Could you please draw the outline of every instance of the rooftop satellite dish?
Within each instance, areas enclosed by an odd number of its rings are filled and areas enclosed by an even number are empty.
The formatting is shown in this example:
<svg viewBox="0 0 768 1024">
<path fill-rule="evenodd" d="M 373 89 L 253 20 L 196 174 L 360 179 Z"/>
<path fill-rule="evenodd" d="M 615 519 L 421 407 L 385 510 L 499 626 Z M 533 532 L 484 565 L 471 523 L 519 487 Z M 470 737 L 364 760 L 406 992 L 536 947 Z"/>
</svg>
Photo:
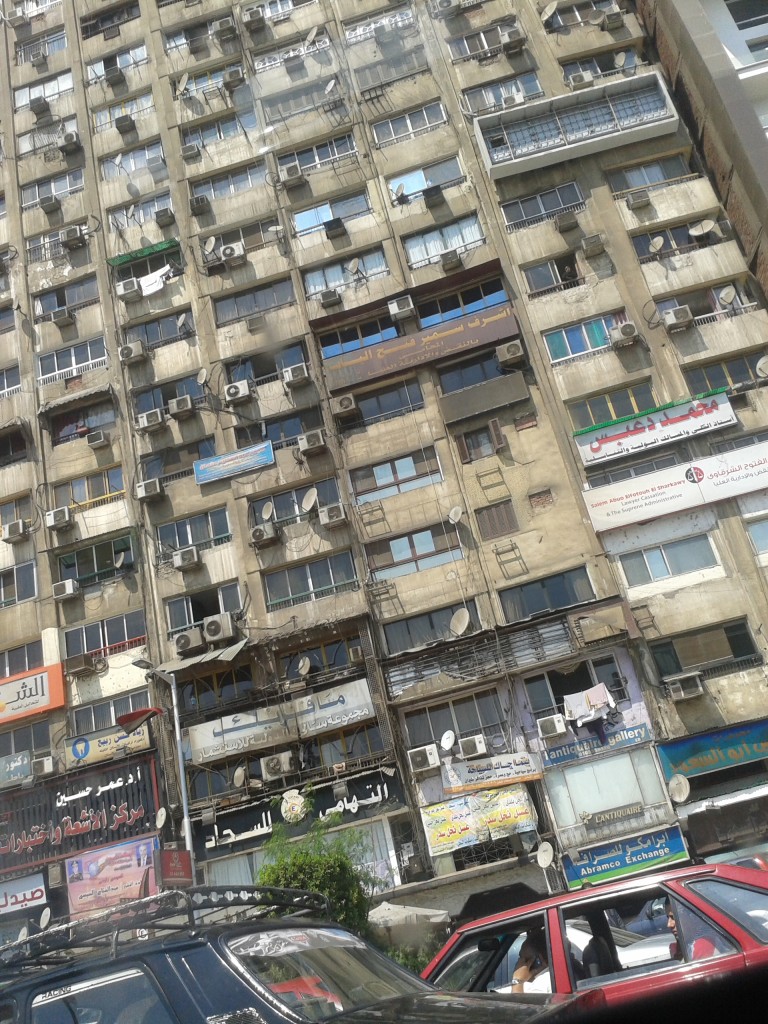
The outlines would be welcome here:
<svg viewBox="0 0 768 1024">
<path fill-rule="evenodd" d="M 198 373 L 196 376 L 196 383 L 201 387 L 205 384 L 208 378 L 208 370 L 204 367 L 198 371 Z"/>
<path fill-rule="evenodd" d="M 242 788 L 245 783 L 246 778 L 245 767 L 241 765 L 235 769 L 233 775 L 233 783 L 236 788 Z"/>
<path fill-rule="evenodd" d="M 315 39 L 317 35 L 318 31 L 318 26 L 313 26 L 310 31 L 305 40 L 304 45 L 306 47 L 311 46 Z"/>
<path fill-rule="evenodd" d="M 670 779 L 668 785 L 668 791 L 673 802 L 677 804 L 685 802 L 688 798 L 690 794 L 690 783 L 687 777 L 680 774 L 674 774 Z"/>
<path fill-rule="evenodd" d="M 453 506 L 449 511 L 447 516 L 448 520 L 452 525 L 456 525 L 461 520 L 463 513 L 463 509 L 459 506 Z"/>
<path fill-rule="evenodd" d="M 181 331 L 186 325 L 187 315 L 186 313 L 181 313 L 176 319 L 176 324 L 177 330 Z"/>
<path fill-rule="evenodd" d="M 447 752 L 451 750 L 455 744 L 456 740 L 455 732 L 449 729 L 444 732 L 440 740 L 440 747 L 442 751 Z"/>
<path fill-rule="evenodd" d="M 734 286 L 728 285 L 719 292 L 719 301 L 727 306 L 731 306 L 736 300 L 736 290 Z"/>
<path fill-rule="evenodd" d="M 155 824 L 157 829 L 160 830 L 163 828 L 167 819 L 167 812 L 165 807 L 161 806 L 156 813 Z"/>
<path fill-rule="evenodd" d="M 307 513 L 316 507 L 318 500 L 318 495 L 317 488 L 311 486 L 307 491 L 302 500 L 301 503 L 302 512 Z"/>
<path fill-rule="evenodd" d="M 297 668 L 300 676 L 305 677 L 308 675 L 311 669 L 311 660 L 306 656 L 302 656 L 299 660 Z"/>
<path fill-rule="evenodd" d="M 664 247 L 666 243 L 666 239 L 662 236 L 654 236 L 649 243 L 649 249 L 655 253 L 660 251 Z"/>
<path fill-rule="evenodd" d="M 756 363 L 755 370 L 759 378 L 768 378 L 768 356 L 764 356 Z"/>
<path fill-rule="evenodd" d="M 180 94 L 185 92 L 186 90 L 189 79 L 189 74 L 186 72 L 182 74 L 182 75 L 178 82 L 177 87 L 177 92 Z"/>
<path fill-rule="evenodd" d="M 588 18 L 589 24 L 596 27 L 600 27 L 603 23 L 604 16 L 604 12 L 601 10 L 596 10 L 591 13 Z"/>
<path fill-rule="evenodd" d="M 51 919 L 51 912 L 50 907 L 45 907 L 42 912 L 40 918 L 40 928 L 44 930 L 47 928 L 50 923 Z"/>
<path fill-rule="evenodd" d="M 333 92 L 337 85 L 337 81 L 335 77 L 329 81 L 324 90 L 324 95 L 328 95 Z"/>
<path fill-rule="evenodd" d="M 540 16 L 542 23 L 547 22 L 553 15 L 557 9 L 557 0 L 552 0 L 541 10 Z"/>
<path fill-rule="evenodd" d="M 470 621 L 470 615 L 467 608 L 463 607 L 457 610 L 452 616 L 449 623 L 449 630 L 452 635 L 457 637 L 463 635 L 469 627 Z"/>
<path fill-rule="evenodd" d="M 551 843 L 544 841 L 539 846 L 536 852 L 536 859 L 539 866 L 544 869 L 550 866 L 554 859 L 554 849 Z"/>
<path fill-rule="evenodd" d="M 714 220 L 706 219 L 692 225 L 689 229 L 689 236 L 695 238 L 701 237 L 711 232 L 715 226 Z"/>
<path fill-rule="evenodd" d="M 627 53 L 624 51 L 620 51 L 614 55 L 614 66 L 619 69 L 623 68 L 625 66 L 627 58 Z"/>
<path fill-rule="evenodd" d="M 115 557 L 113 564 L 115 569 L 119 569 L 123 566 L 125 559 L 125 551 L 119 551 Z"/>
<path fill-rule="evenodd" d="M 359 258 L 355 257 L 348 263 L 347 269 L 348 273 L 354 275 L 358 273 L 360 263 Z"/>
<path fill-rule="evenodd" d="M 203 250 L 206 255 L 209 255 L 213 250 L 216 244 L 216 236 L 210 236 L 205 242 L 203 246 Z"/>
</svg>

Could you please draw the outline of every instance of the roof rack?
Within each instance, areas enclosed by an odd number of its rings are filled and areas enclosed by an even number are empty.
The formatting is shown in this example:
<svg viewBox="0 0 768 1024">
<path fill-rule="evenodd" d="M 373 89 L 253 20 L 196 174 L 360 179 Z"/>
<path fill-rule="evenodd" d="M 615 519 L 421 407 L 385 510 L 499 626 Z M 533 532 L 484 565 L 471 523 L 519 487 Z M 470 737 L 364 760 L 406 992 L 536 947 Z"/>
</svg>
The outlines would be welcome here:
<svg viewBox="0 0 768 1024">
<path fill-rule="evenodd" d="M 203 924 L 232 920 L 231 911 L 235 911 L 237 920 L 263 917 L 280 910 L 288 916 L 311 913 L 326 918 L 331 916 L 329 899 L 322 894 L 310 891 L 262 886 L 198 886 L 183 890 L 167 890 L 151 896 L 125 902 L 91 916 L 53 926 L 18 939 L 0 947 L 0 974 L 10 969 L 16 970 L 21 966 L 43 966 L 66 961 L 75 949 L 109 947 L 111 956 L 116 958 L 121 934 L 143 928 L 155 930 L 196 932 Z M 250 909 L 261 913 L 246 913 Z"/>
</svg>

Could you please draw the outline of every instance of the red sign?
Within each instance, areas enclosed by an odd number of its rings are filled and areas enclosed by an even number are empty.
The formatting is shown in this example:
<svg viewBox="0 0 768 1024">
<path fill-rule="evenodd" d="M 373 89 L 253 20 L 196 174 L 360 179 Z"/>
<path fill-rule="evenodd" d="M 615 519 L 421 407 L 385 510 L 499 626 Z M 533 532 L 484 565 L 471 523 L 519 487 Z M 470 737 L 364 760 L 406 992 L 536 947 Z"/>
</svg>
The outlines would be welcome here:
<svg viewBox="0 0 768 1024">
<path fill-rule="evenodd" d="M 191 855 L 189 851 L 185 850 L 163 849 L 155 852 L 155 866 L 159 884 L 164 888 L 172 888 L 192 886 L 194 882 Z"/>
</svg>

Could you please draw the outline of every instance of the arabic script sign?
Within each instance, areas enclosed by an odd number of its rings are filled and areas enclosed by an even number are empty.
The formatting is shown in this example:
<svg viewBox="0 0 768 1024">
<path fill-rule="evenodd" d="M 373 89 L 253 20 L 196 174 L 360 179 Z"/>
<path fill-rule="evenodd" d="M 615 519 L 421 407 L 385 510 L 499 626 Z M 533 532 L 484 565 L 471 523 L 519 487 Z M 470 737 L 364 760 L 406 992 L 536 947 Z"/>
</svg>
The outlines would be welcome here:
<svg viewBox="0 0 768 1024">
<path fill-rule="evenodd" d="M 227 478 L 258 469 L 274 464 L 275 459 L 271 440 L 217 456 L 212 456 L 193 463 L 195 482 L 200 485 Z"/>
<path fill-rule="evenodd" d="M 657 750 L 664 775 L 668 781 L 675 773 L 690 777 L 768 758 L 768 719 L 757 722 L 734 726 L 709 733 L 690 736 L 659 745 Z"/>
<path fill-rule="evenodd" d="M 140 839 L 86 851 L 67 861 L 66 868 L 70 915 L 76 917 L 117 905 L 122 901 L 155 894 L 157 890 L 154 865 L 154 852 L 160 843 L 155 835 Z"/>
<path fill-rule="evenodd" d="M 346 727 L 354 723 L 375 718 L 375 713 L 368 685 L 366 679 L 359 679 L 323 691 L 299 698 L 294 701 L 294 709 L 300 737 L 309 736 Z"/>
<path fill-rule="evenodd" d="M 534 809 L 524 785 L 515 785 L 502 789 L 481 791 L 452 800 L 420 808 L 421 815 L 430 854 L 436 856 L 484 842 L 535 829 L 537 821 Z"/>
<path fill-rule="evenodd" d="M 28 751 L 22 751 L 20 752 L 0 757 L 0 786 L 10 784 L 16 784 L 21 780 L 31 775 L 31 759 Z"/>
<path fill-rule="evenodd" d="M 291 701 L 287 703 L 246 711 L 189 727 L 187 732 L 189 752 L 193 762 L 198 764 L 217 759 L 230 754 L 286 743 L 296 738 L 296 725 Z"/>
<path fill-rule="evenodd" d="M 118 755 L 132 753 L 148 749 L 150 745 L 149 728 L 145 723 L 129 735 L 117 727 L 75 737 L 69 737 L 64 740 L 65 766 L 67 770 L 94 764 L 111 759 Z"/>
<path fill-rule="evenodd" d="M 448 794 L 458 794 L 486 788 L 505 787 L 512 782 L 525 782 L 542 778 L 542 770 L 537 753 L 523 752 L 467 761 L 442 762 L 441 773 L 444 792 Z"/>
<path fill-rule="evenodd" d="M 0 725 L 44 711 L 64 707 L 64 697 L 63 674 L 61 665 L 54 665 L 5 679 L 0 682 Z"/>
<path fill-rule="evenodd" d="M 566 854 L 562 858 L 563 869 L 569 890 L 580 889 L 585 882 L 606 882 L 630 875 L 667 866 L 688 859 L 688 852 L 679 826 L 669 826 L 616 842 L 606 843 L 578 850 L 575 859 Z"/>
<path fill-rule="evenodd" d="M 608 424 L 573 437 L 582 462 L 586 466 L 593 465 L 730 425 L 736 422 L 736 417 L 726 395 L 718 395 L 704 401 L 693 401 L 659 411 L 646 412 L 632 421 L 626 419 L 619 423 Z"/>
<path fill-rule="evenodd" d="M 13 879 L 0 883 L 0 914 L 12 913 L 26 910 L 36 906 L 42 906 L 47 902 L 46 897 L 44 880 L 42 874 L 36 874 L 25 877 Z"/>
<path fill-rule="evenodd" d="M 712 503 L 768 487 L 768 441 L 677 466 L 622 482 L 588 490 L 582 494 L 595 531 L 606 531 L 687 509 Z"/>
</svg>

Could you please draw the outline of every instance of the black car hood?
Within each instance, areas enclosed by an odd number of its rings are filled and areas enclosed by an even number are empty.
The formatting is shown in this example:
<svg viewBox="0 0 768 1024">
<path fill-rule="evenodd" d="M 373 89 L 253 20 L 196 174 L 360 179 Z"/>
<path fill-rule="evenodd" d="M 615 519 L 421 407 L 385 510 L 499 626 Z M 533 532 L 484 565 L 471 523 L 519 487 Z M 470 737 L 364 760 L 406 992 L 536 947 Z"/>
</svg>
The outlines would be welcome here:
<svg viewBox="0 0 768 1024">
<path fill-rule="evenodd" d="M 329 1018 L 329 1024 L 422 1024 L 516 1024 L 557 1017 L 566 999 L 546 995 L 530 994 L 501 999 L 497 995 L 436 992 L 388 1000 Z"/>
</svg>

